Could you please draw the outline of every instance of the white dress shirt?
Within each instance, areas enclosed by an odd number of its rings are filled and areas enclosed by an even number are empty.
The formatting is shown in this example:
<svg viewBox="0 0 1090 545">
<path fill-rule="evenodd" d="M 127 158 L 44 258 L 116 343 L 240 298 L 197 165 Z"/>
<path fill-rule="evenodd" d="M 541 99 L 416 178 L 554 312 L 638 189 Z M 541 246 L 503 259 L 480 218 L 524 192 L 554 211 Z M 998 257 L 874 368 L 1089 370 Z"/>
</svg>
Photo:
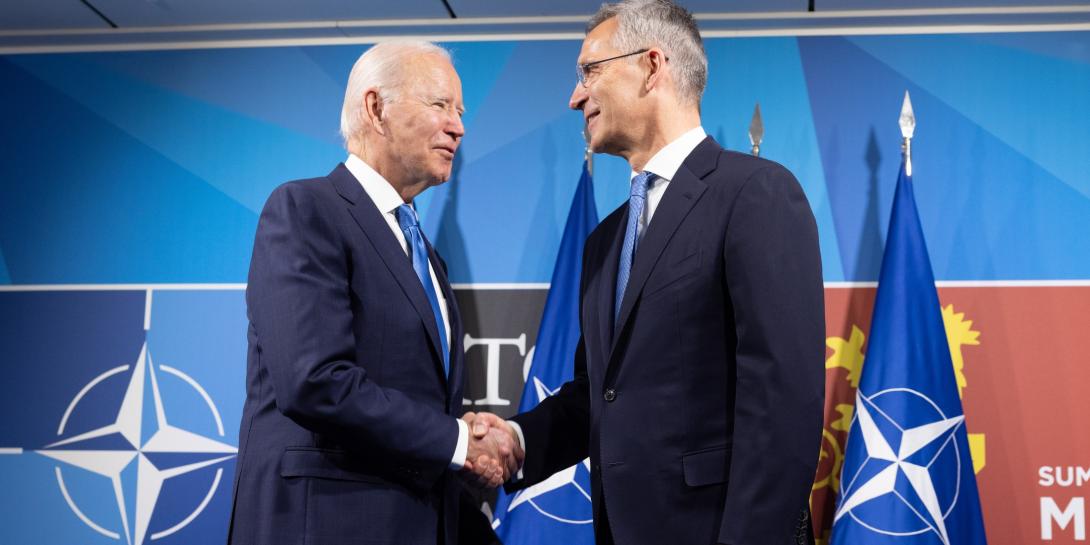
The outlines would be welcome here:
<svg viewBox="0 0 1090 545">
<path fill-rule="evenodd" d="M 408 258 L 410 254 L 408 244 L 397 218 L 397 210 L 404 202 L 399 194 L 387 180 L 369 165 L 353 153 L 345 161 L 345 166 L 359 182 L 387 223 Z M 428 261 L 429 274 L 438 300 L 448 347 L 452 345 L 450 337 L 451 333 L 447 302 L 429 258 Z M 468 447 L 468 427 L 462 420 L 456 419 L 459 430 L 458 440 L 451 464 L 451 468 L 460 469 L 464 466 Z"/>
<path fill-rule="evenodd" d="M 637 226 L 637 239 L 641 240 L 670 181 L 674 178 L 682 163 L 691 153 L 706 137 L 706 133 L 700 125 L 683 134 L 657 152 L 644 166 L 644 170 L 652 172 L 656 177 L 649 186 L 645 203 L 645 209 Z M 640 173 L 632 172 L 630 176 L 630 182 Z"/>
</svg>

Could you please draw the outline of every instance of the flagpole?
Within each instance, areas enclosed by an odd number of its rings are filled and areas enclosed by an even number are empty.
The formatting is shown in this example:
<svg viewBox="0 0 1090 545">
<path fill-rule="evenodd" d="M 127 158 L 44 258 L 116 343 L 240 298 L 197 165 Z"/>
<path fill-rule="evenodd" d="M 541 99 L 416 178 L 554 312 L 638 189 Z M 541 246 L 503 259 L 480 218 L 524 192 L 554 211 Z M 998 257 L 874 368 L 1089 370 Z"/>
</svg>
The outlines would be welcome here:
<svg viewBox="0 0 1090 545">
<path fill-rule="evenodd" d="M 751 142 L 751 154 L 756 157 L 759 157 L 760 151 L 760 145 L 763 139 L 763 123 L 759 106 L 759 102 L 756 102 L 754 111 L 749 129 L 749 138 Z"/>
<path fill-rule="evenodd" d="M 913 136 L 916 123 L 913 110 L 908 91 L 906 90 L 900 115 L 899 122 L 901 129 L 903 140 L 902 149 L 905 163 L 906 175 L 911 177 L 912 173 L 911 152 L 911 140 Z"/>
</svg>

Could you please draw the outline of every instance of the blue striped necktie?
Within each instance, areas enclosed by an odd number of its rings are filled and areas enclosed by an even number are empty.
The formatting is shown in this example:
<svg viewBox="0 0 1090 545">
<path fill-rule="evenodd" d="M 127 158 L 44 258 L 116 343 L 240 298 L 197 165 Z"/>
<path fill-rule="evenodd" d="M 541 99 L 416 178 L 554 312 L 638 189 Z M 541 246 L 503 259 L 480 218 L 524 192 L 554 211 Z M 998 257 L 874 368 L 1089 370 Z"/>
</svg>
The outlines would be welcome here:
<svg viewBox="0 0 1090 545">
<path fill-rule="evenodd" d="M 401 229 L 409 245 L 413 267 L 426 295 L 432 309 L 442 349 L 444 372 L 449 376 L 449 353 L 448 342 L 443 319 L 436 292 L 430 276 L 428 254 L 415 210 L 409 204 L 403 204 L 397 210 L 397 218 Z"/>
<path fill-rule="evenodd" d="M 630 193 L 627 226 L 619 260 L 616 285 L 615 302 L 614 329 L 616 328 L 622 301 L 630 277 L 631 269 L 637 244 L 637 231 L 640 218 L 644 210 L 648 185 L 655 175 L 649 171 L 643 171 L 632 179 Z"/>
</svg>

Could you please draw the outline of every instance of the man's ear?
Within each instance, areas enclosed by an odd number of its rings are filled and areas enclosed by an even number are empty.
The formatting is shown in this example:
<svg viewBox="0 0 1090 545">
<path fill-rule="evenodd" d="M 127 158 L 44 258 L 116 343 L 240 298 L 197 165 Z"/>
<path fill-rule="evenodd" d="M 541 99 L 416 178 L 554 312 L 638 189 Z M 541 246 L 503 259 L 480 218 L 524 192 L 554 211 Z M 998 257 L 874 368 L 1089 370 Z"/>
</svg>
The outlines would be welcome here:
<svg viewBox="0 0 1090 545">
<path fill-rule="evenodd" d="M 649 70 L 645 83 L 645 90 L 650 91 L 662 83 L 665 73 L 667 58 L 661 49 L 654 47 L 649 50 L 646 55 L 646 65 Z"/>
<path fill-rule="evenodd" d="M 376 88 L 370 88 L 365 91 L 362 103 L 363 106 L 361 114 L 365 123 L 371 127 L 378 134 L 385 135 L 385 124 L 384 109 L 385 105 Z"/>
</svg>

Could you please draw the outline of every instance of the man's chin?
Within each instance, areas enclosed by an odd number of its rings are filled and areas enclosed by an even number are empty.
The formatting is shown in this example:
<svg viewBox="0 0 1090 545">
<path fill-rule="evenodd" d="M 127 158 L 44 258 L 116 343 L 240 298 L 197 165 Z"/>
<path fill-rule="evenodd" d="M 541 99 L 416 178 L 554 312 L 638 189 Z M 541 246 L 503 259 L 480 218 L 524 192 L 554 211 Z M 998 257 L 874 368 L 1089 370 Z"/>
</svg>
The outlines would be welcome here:
<svg viewBox="0 0 1090 545">
<path fill-rule="evenodd" d="M 619 147 L 612 142 L 604 140 L 606 139 L 596 140 L 593 139 L 589 145 L 592 153 L 613 155 L 617 156 L 621 155 Z"/>
<path fill-rule="evenodd" d="M 600 130 L 589 135 L 588 147 L 592 153 L 603 154 L 617 155 L 617 147 L 615 144 L 615 138 L 611 135 Z"/>
<path fill-rule="evenodd" d="M 448 170 L 444 173 L 436 173 L 431 176 L 431 181 L 430 186 L 434 187 L 445 183 L 450 180 L 451 176 L 451 171 Z"/>
</svg>

